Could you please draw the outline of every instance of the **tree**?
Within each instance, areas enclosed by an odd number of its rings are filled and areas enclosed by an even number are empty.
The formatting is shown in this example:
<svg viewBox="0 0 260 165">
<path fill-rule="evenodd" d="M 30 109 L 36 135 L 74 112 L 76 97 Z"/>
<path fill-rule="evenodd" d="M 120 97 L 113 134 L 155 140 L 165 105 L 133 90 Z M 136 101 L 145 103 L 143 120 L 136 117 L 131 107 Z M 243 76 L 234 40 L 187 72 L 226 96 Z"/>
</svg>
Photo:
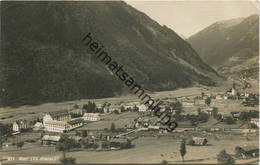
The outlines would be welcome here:
<svg viewBox="0 0 260 165">
<path fill-rule="evenodd" d="M 214 107 L 212 111 L 212 116 L 213 118 L 217 118 L 218 112 L 218 108 Z"/>
<path fill-rule="evenodd" d="M 82 130 L 82 135 L 80 136 L 85 137 L 87 137 L 88 133 L 88 131 L 86 130 Z"/>
<path fill-rule="evenodd" d="M 138 112 L 139 110 L 139 108 L 135 105 L 134 104 L 133 111 L 134 112 Z"/>
<path fill-rule="evenodd" d="M 249 119 L 248 113 L 246 112 L 241 112 L 239 116 L 239 120 L 246 121 Z"/>
<path fill-rule="evenodd" d="M 201 96 L 202 98 L 206 95 L 205 94 L 204 92 L 201 92 Z"/>
<path fill-rule="evenodd" d="M 227 164 L 228 165 L 236 163 L 235 162 L 235 161 L 231 155 L 225 152 L 227 151 L 224 150 L 220 151 L 221 152 L 217 155 L 217 159 L 218 163 L 223 164 Z"/>
<path fill-rule="evenodd" d="M 12 125 L 10 124 L 4 124 L 0 123 L 0 136 L 3 136 L 8 137 L 12 136 Z"/>
<path fill-rule="evenodd" d="M 3 136 L 0 136 L 0 151 L 2 148 L 2 146 L 4 142 L 4 140 Z"/>
<path fill-rule="evenodd" d="M 60 141 L 56 146 L 56 148 L 60 151 L 69 151 L 73 148 L 81 147 L 80 146 L 79 142 L 78 144 L 74 139 L 71 139 L 67 136 L 62 136 Z"/>
<path fill-rule="evenodd" d="M 76 104 L 72 107 L 75 109 L 79 109 L 80 108 L 79 105 Z"/>
<path fill-rule="evenodd" d="M 224 119 L 224 122 L 227 124 L 234 124 L 235 122 L 236 121 L 232 118 L 234 117 L 228 116 Z"/>
<path fill-rule="evenodd" d="M 201 109 L 199 107 L 197 110 L 197 114 L 200 115 L 201 111 Z"/>
<path fill-rule="evenodd" d="M 110 129 L 111 132 L 115 132 L 116 130 L 115 124 L 113 123 L 112 122 Z"/>
<path fill-rule="evenodd" d="M 202 122 L 207 122 L 209 118 L 209 115 L 207 113 L 203 112 L 201 112 L 199 116 L 198 114 L 198 121 L 204 123 Z"/>
<path fill-rule="evenodd" d="M 161 165 L 168 165 L 168 162 L 165 160 L 164 159 L 161 163 Z"/>
<path fill-rule="evenodd" d="M 180 146 L 180 152 L 182 159 L 183 163 L 184 161 L 184 157 L 186 153 L 186 146 L 185 139 L 183 139 Z"/>
<path fill-rule="evenodd" d="M 20 149 L 24 146 L 24 142 L 19 142 L 16 144 L 17 148 L 21 148 Z"/>
<path fill-rule="evenodd" d="M 124 106 L 122 106 L 120 107 L 121 111 L 121 112 L 125 112 L 126 110 Z"/>
<path fill-rule="evenodd" d="M 216 119 L 217 120 L 219 121 L 222 120 L 222 115 L 221 114 L 217 114 Z"/>
<path fill-rule="evenodd" d="M 105 142 L 107 141 L 103 142 L 102 142 L 101 146 L 104 150 L 105 149 L 109 148 L 109 142 Z"/>
<path fill-rule="evenodd" d="M 205 99 L 205 103 L 208 107 L 211 103 L 211 101 L 210 97 L 208 97 Z"/>
<path fill-rule="evenodd" d="M 235 156 L 238 158 L 242 156 L 243 152 L 242 148 L 238 146 L 236 147 L 235 148 Z"/>
</svg>

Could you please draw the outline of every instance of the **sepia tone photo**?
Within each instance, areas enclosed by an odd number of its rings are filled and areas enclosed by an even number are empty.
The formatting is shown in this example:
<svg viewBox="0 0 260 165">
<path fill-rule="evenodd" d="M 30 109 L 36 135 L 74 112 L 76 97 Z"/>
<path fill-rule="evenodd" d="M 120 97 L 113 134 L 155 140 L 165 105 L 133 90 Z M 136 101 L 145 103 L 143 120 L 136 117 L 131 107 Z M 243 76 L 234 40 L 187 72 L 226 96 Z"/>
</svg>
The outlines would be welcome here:
<svg viewBox="0 0 260 165">
<path fill-rule="evenodd" d="M 259 10 L 259 0 L 217 0 L 123 1 L 118 1 L 0 1 L 0 8 L 0 122 L 0 165 L 5 164 L 128 164 L 140 165 L 147 164 L 161 165 L 184 164 L 259 164 Z"/>
</svg>

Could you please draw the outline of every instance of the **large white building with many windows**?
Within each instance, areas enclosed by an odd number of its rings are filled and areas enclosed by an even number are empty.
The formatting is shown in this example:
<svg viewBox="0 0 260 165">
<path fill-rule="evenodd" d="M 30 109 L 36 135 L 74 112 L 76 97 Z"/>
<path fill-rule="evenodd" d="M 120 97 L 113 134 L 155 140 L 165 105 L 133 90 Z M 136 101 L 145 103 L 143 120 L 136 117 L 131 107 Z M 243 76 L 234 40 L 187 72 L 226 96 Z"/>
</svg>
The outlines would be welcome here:
<svg viewBox="0 0 260 165">
<path fill-rule="evenodd" d="M 61 133 L 69 131 L 82 126 L 83 124 L 83 119 L 73 119 L 75 120 L 67 121 L 63 121 L 51 120 L 47 121 L 44 123 L 44 127 L 45 131 L 52 132 L 56 132 Z"/>
<path fill-rule="evenodd" d="M 72 121 L 70 114 L 67 112 L 69 111 L 56 111 L 58 112 L 53 112 L 45 114 L 45 115 L 43 118 L 43 122 L 44 130 L 50 132 L 56 132 L 61 133 L 69 131 L 75 128 L 77 128 L 83 125 L 83 119 L 73 119 Z"/>
<path fill-rule="evenodd" d="M 85 113 L 83 117 L 84 120 L 87 121 L 99 121 L 100 119 L 99 113 Z"/>
</svg>

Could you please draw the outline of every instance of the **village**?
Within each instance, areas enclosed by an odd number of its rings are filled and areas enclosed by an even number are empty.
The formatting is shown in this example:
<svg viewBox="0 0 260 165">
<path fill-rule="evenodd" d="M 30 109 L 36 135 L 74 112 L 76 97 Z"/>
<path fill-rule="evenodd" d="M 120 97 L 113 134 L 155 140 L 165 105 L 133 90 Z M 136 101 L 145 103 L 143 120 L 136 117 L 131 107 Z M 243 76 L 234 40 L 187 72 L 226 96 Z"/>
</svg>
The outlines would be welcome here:
<svg viewBox="0 0 260 165">
<path fill-rule="evenodd" d="M 246 139 L 248 143 L 238 143 L 228 147 L 232 150 L 234 158 L 239 161 L 248 160 L 258 160 L 259 151 L 258 138 L 260 124 L 258 107 L 259 95 L 252 93 L 243 93 L 238 90 L 234 82 L 232 87 L 223 93 L 217 92 L 214 93 L 206 92 L 190 96 L 170 97 L 161 97 L 164 103 L 161 107 L 161 112 L 165 111 L 172 116 L 174 120 L 178 123 L 178 127 L 172 132 L 168 132 L 162 123 L 160 118 L 154 116 L 152 111 L 148 111 L 146 106 L 136 101 L 122 101 L 110 103 L 105 101 L 101 103 L 90 101 L 79 104 L 73 104 L 70 108 L 47 112 L 30 120 L 21 118 L 10 123 L 0 122 L 0 160 L 7 163 L 16 162 L 15 155 L 22 155 L 27 149 L 34 148 L 32 156 L 34 156 L 38 146 L 40 154 L 43 151 L 44 155 L 63 155 L 61 153 L 69 155 L 80 162 L 86 162 L 85 158 L 81 156 L 84 152 L 100 154 L 103 152 L 113 152 L 137 150 L 144 139 L 155 138 L 156 141 L 173 139 L 171 143 L 179 143 L 183 138 L 188 146 L 200 147 L 204 150 L 205 146 L 214 147 L 214 142 L 217 143 L 222 140 L 227 141 Z M 157 153 L 163 155 L 160 159 L 175 162 L 182 161 L 179 155 L 165 157 L 165 153 Z M 231 104 L 235 104 L 245 108 L 242 110 L 234 108 L 230 111 L 224 108 L 227 103 L 232 107 Z M 217 158 L 205 158 L 205 161 L 214 162 Z M 2 121 L 6 121 L 9 119 L 2 116 Z M 223 150 L 227 144 L 221 144 Z M 174 152 L 178 153 L 178 148 Z"/>
</svg>

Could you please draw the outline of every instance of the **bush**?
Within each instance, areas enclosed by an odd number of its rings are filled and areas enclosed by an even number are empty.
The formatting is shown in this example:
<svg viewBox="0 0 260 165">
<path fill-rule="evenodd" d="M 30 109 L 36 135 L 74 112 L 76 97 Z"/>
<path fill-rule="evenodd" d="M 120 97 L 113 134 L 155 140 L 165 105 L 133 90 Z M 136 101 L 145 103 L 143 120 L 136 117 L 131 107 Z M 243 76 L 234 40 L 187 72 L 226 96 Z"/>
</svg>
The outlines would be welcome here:
<svg viewBox="0 0 260 165">
<path fill-rule="evenodd" d="M 165 160 L 164 159 L 161 163 L 161 165 L 168 165 L 168 162 Z"/>
<path fill-rule="evenodd" d="M 122 149 L 126 149 L 134 147 L 133 146 L 130 140 L 126 140 L 128 141 L 126 142 L 121 143 L 120 149 L 121 148 Z"/>
<path fill-rule="evenodd" d="M 243 151 L 241 147 L 237 146 L 236 148 L 235 146 L 235 156 L 238 158 L 242 156 Z"/>
<path fill-rule="evenodd" d="M 235 124 L 235 120 L 231 117 L 229 116 L 225 118 L 224 121 L 226 124 Z"/>
<path fill-rule="evenodd" d="M 24 142 L 19 142 L 17 143 L 16 144 L 17 148 L 21 148 L 20 149 L 24 146 Z"/>
<path fill-rule="evenodd" d="M 255 129 L 259 127 L 254 123 L 250 123 L 250 128 L 251 128 Z"/>
<path fill-rule="evenodd" d="M 224 150 L 220 151 L 221 152 L 217 155 L 217 159 L 218 163 L 223 164 L 227 164 L 228 165 L 236 163 L 235 162 L 235 161 L 232 156 L 225 152 L 227 151 Z"/>
<path fill-rule="evenodd" d="M 110 127 L 110 131 L 113 132 L 117 131 L 116 130 L 115 124 L 113 122 Z"/>
<path fill-rule="evenodd" d="M 24 142 L 34 143 L 37 141 L 33 139 L 29 139 Z"/>
<path fill-rule="evenodd" d="M 109 143 L 107 142 L 102 142 L 101 147 L 106 149 L 109 148 Z"/>
<path fill-rule="evenodd" d="M 201 112 L 199 116 L 198 117 L 198 121 L 204 123 L 202 122 L 207 122 L 209 118 L 209 115 L 207 113 Z"/>
</svg>

